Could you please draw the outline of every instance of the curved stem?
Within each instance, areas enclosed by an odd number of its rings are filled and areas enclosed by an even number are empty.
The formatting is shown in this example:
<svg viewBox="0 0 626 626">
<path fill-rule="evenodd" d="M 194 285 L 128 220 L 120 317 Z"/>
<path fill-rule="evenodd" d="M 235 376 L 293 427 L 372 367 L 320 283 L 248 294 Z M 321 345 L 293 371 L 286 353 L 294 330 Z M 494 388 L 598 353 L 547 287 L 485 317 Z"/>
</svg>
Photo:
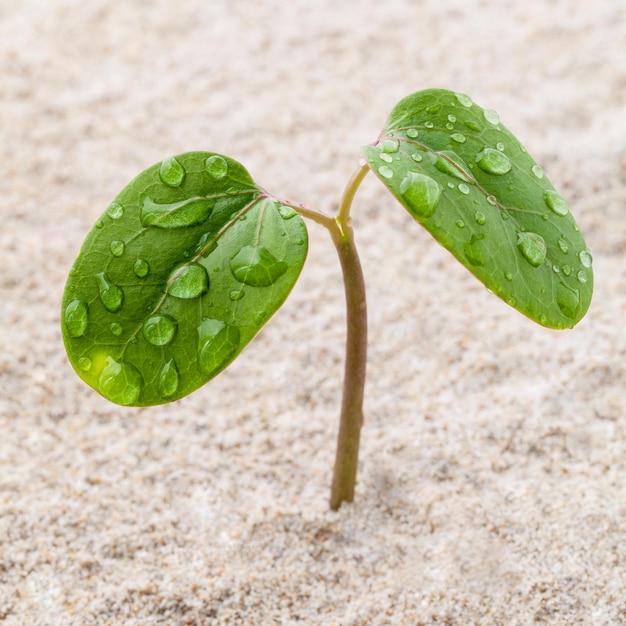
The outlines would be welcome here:
<svg viewBox="0 0 626 626">
<path fill-rule="evenodd" d="M 336 220 L 337 228 L 330 231 L 334 243 L 337 250 L 343 274 L 346 304 L 346 322 L 347 326 L 345 367 L 342 402 L 335 463 L 331 488 L 330 509 L 337 511 L 343 502 L 352 502 L 356 483 L 361 428 L 363 423 L 363 404 L 366 373 L 367 347 L 367 314 L 365 284 L 361 266 L 354 240 L 350 217 L 351 204 L 358 187 L 369 170 L 366 165 L 356 171 L 349 182 L 343 196 L 339 214 Z"/>
</svg>

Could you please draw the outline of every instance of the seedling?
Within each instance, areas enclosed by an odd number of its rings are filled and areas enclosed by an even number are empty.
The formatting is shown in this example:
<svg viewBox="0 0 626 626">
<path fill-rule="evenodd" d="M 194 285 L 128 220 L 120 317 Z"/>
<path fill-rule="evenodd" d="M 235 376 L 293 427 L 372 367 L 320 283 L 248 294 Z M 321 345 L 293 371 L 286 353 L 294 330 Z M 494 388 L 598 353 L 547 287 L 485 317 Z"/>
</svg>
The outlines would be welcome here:
<svg viewBox="0 0 626 626">
<path fill-rule="evenodd" d="M 303 218 L 308 218 L 328 229 L 342 266 L 347 306 L 346 364 L 338 441 L 330 504 L 333 511 L 354 498 L 366 368 L 367 326 L 365 286 L 353 235 L 350 215 L 353 197 L 365 176 L 371 169 L 407 211 L 496 295 L 544 327 L 560 329 L 574 326 L 588 310 L 593 288 L 592 259 L 565 199 L 555 191 L 545 174 L 493 111 L 480 108 L 466 95 L 435 89 L 415 93 L 395 105 L 378 140 L 363 148 L 359 166 L 346 187 L 337 216 L 330 216 L 301 204 L 279 199 L 255 183 L 241 164 L 223 155 L 195 151 L 164 159 L 141 173 L 121 191 L 89 232 L 67 280 L 62 305 L 62 333 L 69 358 L 78 375 L 104 397 L 119 405 L 150 406 L 175 401 L 193 392 L 227 367 L 285 301 L 305 262 L 308 238 Z"/>
</svg>

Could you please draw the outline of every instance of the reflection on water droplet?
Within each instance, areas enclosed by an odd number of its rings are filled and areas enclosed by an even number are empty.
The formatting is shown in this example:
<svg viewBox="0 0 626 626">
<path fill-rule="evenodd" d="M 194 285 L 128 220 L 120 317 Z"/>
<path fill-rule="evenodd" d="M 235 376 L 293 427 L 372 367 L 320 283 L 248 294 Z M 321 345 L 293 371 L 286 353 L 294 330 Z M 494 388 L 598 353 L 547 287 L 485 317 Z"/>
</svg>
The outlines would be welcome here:
<svg viewBox="0 0 626 626">
<path fill-rule="evenodd" d="M 577 274 L 577 277 L 580 283 L 586 283 L 588 279 L 587 276 L 586 272 L 582 270 L 579 270 Z"/>
<path fill-rule="evenodd" d="M 171 187 L 178 187 L 183 182 L 185 175 L 185 170 L 178 160 L 174 157 L 168 157 L 162 161 L 159 172 L 159 175 L 163 183 Z"/>
<path fill-rule="evenodd" d="M 110 247 L 111 252 L 113 256 L 117 257 L 121 257 L 125 250 L 125 246 L 124 242 L 117 240 L 111 242 Z"/>
<path fill-rule="evenodd" d="M 166 345 L 172 341 L 176 333 L 178 324 L 176 320 L 168 315 L 156 314 L 149 317 L 143 324 L 143 334 L 146 340 L 153 345 L 158 346 Z"/>
<path fill-rule="evenodd" d="M 215 201 L 209 198 L 196 196 L 178 202 L 162 204 L 156 202 L 148 196 L 143 199 L 140 217 L 141 222 L 143 226 L 151 226 L 166 229 L 183 228 L 200 224 L 208 218 L 212 211 Z"/>
<path fill-rule="evenodd" d="M 166 363 L 165 363 L 160 372 L 158 386 L 160 395 L 165 398 L 173 396 L 177 392 L 179 385 L 179 372 L 173 359 L 171 359 Z"/>
<path fill-rule="evenodd" d="M 414 139 L 418 137 L 419 133 L 417 129 L 413 128 L 409 128 L 406 132 L 408 138 Z"/>
<path fill-rule="evenodd" d="M 198 365 L 201 372 L 208 376 L 212 376 L 222 369 L 236 352 L 239 346 L 240 336 L 238 327 L 226 325 L 222 320 L 204 319 L 198 330 L 199 339 L 198 358 Z"/>
<path fill-rule="evenodd" d="M 456 122 L 456 116 L 449 114 L 447 117 L 448 121 L 452 123 Z"/>
<path fill-rule="evenodd" d="M 484 213 L 478 210 L 475 213 L 475 218 L 476 222 L 480 225 L 484 225 L 486 222 L 486 217 Z"/>
<path fill-rule="evenodd" d="M 553 264 L 552 269 L 554 272 L 555 273 L 560 273 L 560 266 L 556 264 Z"/>
<path fill-rule="evenodd" d="M 110 326 L 110 332 L 115 336 L 120 336 L 122 333 L 122 325 L 117 322 L 112 322 Z"/>
<path fill-rule="evenodd" d="M 88 357 L 81 357 L 78 361 L 78 365 L 79 369 L 85 372 L 89 371 L 90 370 L 92 366 L 92 362 L 90 358 Z"/>
<path fill-rule="evenodd" d="M 556 298 L 558 307 L 565 316 L 572 319 L 576 317 L 580 303 L 580 294 L 578 290 L 569 287 L 563 283 L 558 283 L 556 290 Z"/>
<path fill-rule="evenodd" d="M 378 168 L 378 171 L 381 176 L 388 179 L 393 177 L 393 170 L 389 167 L 385 165 Z"/>
<path fill-rule="evenodd" d="M 214 155 L 206 159 L 205 166 L 211 177 L 216 180 L 221 180 L 227 175 L 228 171 L 228 163 L 222 156 Z"/>
<path fill-rule="evenodd" d="M 464 253 L 469 263 L 474 266 L 483 266 L 487 263 L 489 250 L 483 239 L 484 235 L 472 235 L 469 241 L 464 244 Z"/>
<path fill-rule="evenodd" d="M 534 176 L 538 179 L 542 179 L 544 175 L 543 169 L 538 165 L 536 164 L 532 166 L 531 170 Z"/>
<path fill-rule="evenodd" d="M 119 219 L 123 216 L 124 210 L 123 206 L 120 203 L 114 202 L 108 206 L 106 213 L 110 218 L 115 220 Z"/>
<path fill-rule="evenodd" d="M 234 290 L 229 293 L 229 298 L 233 301 L 237 301 L 241 299 L 244 295 L 244 291 L 242 290 Z"/>
<path fill-rule="evenodd" d="M 544 199 L 547 206 L 555 213 L 560 216 L 564 216 L 568 214 L 569 209 L 568 205 L 565 199 L 555 191 L 548 190 L 544 194 Z"/>
<path fill-rule="evenodd" d="M 461 182 L 458 186 L 458 190 L 463 194 L 465 195 L 469 194 L 470 189 L 469 188 L 466 184 L 462 183 Z"/>
<path fill-rule="evenodd" d="M 504 175 L 511 171 L 512 168 L 511 163 L 507 156 L 500 151 L 489 148 L 486 148 L 476 156 L 476 160 L 477 164 L 484 172 L 495 175 Z"/>
<path fill-rule="evenodd" d="M 139 278 L 143 278 L 148 275 L 150 270 L 148 262 L 144 259 L 138 258 L 135 262 L 133 266 L 133 270 L 135 275 Z"/>
<path fill-rule="evenodd" d="M 126 406 L 134 404 L 138 399 L 143 387 L 143 380 L 138 370 L 133 366 L 127 363 L 115 361 L 111 356 L 106 358 L 106 364 L 99 378 L 99 389 L 103 396 L 115 403 Z"/>
<path fill-rule="evenodd" d="M 117 312 L 122 306 L 124 294 L 121 288 L 110 283 L 104 272 L 97 273 L 95 277 L 98 283 L 100 300 L 106 309 L 111 312 Z"/>
<path fill-rule="evenodd" d="M 593 261 L 591 253 L 587 250 L 582 250 L 584 251 L 579 252 L 579 258 L 582 265 L 586 268 L 590 268 L 592 265 L 592 261 Z"/>
<path fill-rule="evenodd" d="M 381 153 L 379 156 L 381 160 L 386 161 L 384 162 L 390 163 L 393 161 L 393 157 L 390 154 L 386 153 Z"/>
<path fill-rule="evenodd" d="M 399 190 L 410 211 L 415 215 L 421 217 L 429 217 L 433 215 L 437 207 L 441 193 L 441 189 L 435 180 L 425 175 L 415 172 L 408 172 L 400 184 Z"/>
<path fill-rule="evenodd" d="M 86 330 L 88 323 L 88 304 L 82 300 L 75 299 L 70 302 L 65 309 L 64 318 L 65 324 L 69 335 L 74 338 L 81 337 Z"/>
<path fill-rule="evenodd" d="M 445 126 L 447 130 L 452 130 L 454 129 L 454 125 L 452 123 L 448 122 Z"/>
<path fill-rule="evenodd" d="M 499 123 L 499 115 L 496 111 L 488 109 L 485 109 L 483 113 L 486 121 L 495 126 Z"/>
<path fill-rule="evenodd" d="M 379 145 L 383 152 L 384 153 L 394 153 L 398 152 L 399 148 L 399 141 L 395 139 L 384 139 Z"/>
<path fill-rule="evenodd" d="M 266 248 L 262 246 L 244 246 L 240 250 L 230 261 L 231 272 L 238 281 L 254 287 L 266 287 L 276 282 L 288 270 L 288 265 L 284 261 L 280 261 Z"/>
<path fill-rule="evenodd" d="M 466 142 L 466 137 L 464 134 L 460 133 L 454 133 L 450 135 L 450 138 L 454 141 L 461 144 Z"/>
<path fill-rule="evenodd" d="M 467 95 L 460 93 L 455 93 L 455 95 L 457 99 L 461 105 L 467 108 L 470 108 L 473 104 L 472 98 Z"/>
<path fill-rule="evenodd" d="M 203 265 L 196 263 L 191 263 L 175 269 L 168 279 L 169 288 L 168 294 L 178 298 L 189 299 L 199 297 L 207 291 L 209 287 L 209 278 L 206 270 Z"/>
<path fill-rule="evenodd" d="M 546 245 L 544 240 L 540 235 L 530 232 L 519 232 L 517 243 L 518 248 L 526 260 L 534 267 L 539 267 L 544 261 L 546 257 Z"/>
</svg>

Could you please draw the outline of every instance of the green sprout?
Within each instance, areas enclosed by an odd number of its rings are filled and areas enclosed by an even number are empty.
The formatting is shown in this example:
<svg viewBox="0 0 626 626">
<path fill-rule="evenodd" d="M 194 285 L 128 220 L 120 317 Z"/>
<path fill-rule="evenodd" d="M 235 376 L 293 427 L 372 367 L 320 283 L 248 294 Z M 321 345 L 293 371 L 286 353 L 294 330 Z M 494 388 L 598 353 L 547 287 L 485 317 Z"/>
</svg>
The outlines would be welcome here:
<svg viewBox="0 0 626 626">
<path fill-rule="evenodd" d="M 367 325 L 365 285 L 351 225 L 351 203 L 362 180 L 371 169 L 408 212 L 493 293 L 534 321 L 548 328 L 562 329 L 574 326 L 588 311 L 593 288 L 592 257 L 567 204 L 517 139 L 502 125 L 496 112 L 479 107 L 466 95 L 433 88 L 413 94 L 395 105 L 378 140 L 362 149 L 360 165 L 348 183 L 336 216 L 277 198 L 255 183 L 241 164 L 223 155 L 195 151 L 164 159 L 138 175 L 118 195 L 89 232 L 67 279 L 62 305 L 62 330 L 68 357 L 79 376 L 106 399 L 124 406 L 151 406 L 175 401 L 193 392 L 226 368 L 242 351 L 285 300 L 299 276 L 307 254 L 308 237 L 303 217 L 326 227 L 337 250 L 343 274 L 347 309 L 346 361 L 338 441 L 330 504 L 333 510 L 354 499 L 366 371 Z"/>
</svg>

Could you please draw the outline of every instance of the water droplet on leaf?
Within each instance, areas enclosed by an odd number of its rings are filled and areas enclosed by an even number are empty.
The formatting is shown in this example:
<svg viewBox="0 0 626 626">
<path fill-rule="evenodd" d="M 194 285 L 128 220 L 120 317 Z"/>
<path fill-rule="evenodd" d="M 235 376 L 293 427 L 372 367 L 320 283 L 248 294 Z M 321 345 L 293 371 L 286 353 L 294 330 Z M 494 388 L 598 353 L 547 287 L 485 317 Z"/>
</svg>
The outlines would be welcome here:
<svg viewBox="0 0 626 626">
<path fill-rule="evenodd" d="M 100 272 L 95 276 L 98 283 L 100 299 L 104 307 L 109 311 L 113 313 L 118 311 L 122 306 L 124 294 L 121 288 L 110 283 L 104 272 Z"/>
<path fill-rule="evenodd" d="M 546 245 L 544 240 L 540 235 L 530 232 L 519 232 L 517 243 L 518 248 L 526 260 L 534 267 L 539 267 L 544 261 L 546 257 Z"/>
<path fill-rule="evenodd" d="M 490 148 L 486 148 L 477 155 L 476 160 L 477 164 L 484 172 L 495 175 L 504 175 L 511 171 L 512 167 L 511 163 L 507 156 L 500 151 Z"/>
<path fill-rule="evenodd" d="M 586 283 L 588 279 L 587 276 L 586 272 L 582 270 L 579 270 L 577 274 L 577 277 L 580 283 Z"/>
<path fill-rule="evenodd" d="M 208 319 L 204 319 L 201 325 L 198 329 L 199 340 L 198 357 L 198 366 L 203 373 L 210 376 L 216 373 L 226 365 L 228 361 L 236 352 L 239 346 L 240 336 L 238 327 L 226 325 L 222 320 Z"/>
<path fill-rule="evenodd" d="M 87 372 L 91 369 L 92 365 L 92 360 L 88 357 L 81 357 L 78 361 L 78 365 L 79 369 L 85 372 Z"/>
<path fill-rule="evenodd" d="M 409 128 L 406 132 L 408 138 L 409 137 L 410 139 L 414 139 L 418 137 L 419 133 L 417 129 L 413 128 Z"/>
<path fill-rule="evenodd" d="M 119 362 L 110 357 L 106 357 L 106 364 L 99 378 L 99 389 L 103 396 L 115 403 L 126 406 L 135 404 L 143 388 L 143 380 L 138 370 L 133 366 L 127 363 Z"/>
<path fill-rule="evenodd" d="M 484 112 L 484 117 L 486 121 L 495 126 L 499 123 L 499 115 L 496 111 L 489 109 L 485 109 Z"/>
<path fill-rule="evenodd" d="M 470 108 L 473 104 L 473 102 L 470 96 L 460 93 L 455 93 L 455 95 L 457 99 L 461 105 L 467 108 Z"/>
<path fill-rule="evenodd" d="M 67 330 L 70 336 L 75 338 L 80 337 L 84 334 L 88 324 L 88 304 L 82 300 L 75 299 L 68 304 L 65 311 L 64 318 Z"/>
<path fill-rule="evenodd" d="M 125 250 L 125 245 L 123 241 L 116 240 L 111 242 L 110 247 L 111 252 L 113 256 L 117 257 L 121 257 Z"/>
<path fill-rule="evenodd" d="M 560 249 L 564 254 L 568 254 L 569 250 L 569 247 L 566 239 L 562 236 L 558 239 L 558 244 Z"/>
<path fill-rule="evenodd" d="M 266 248 L 262 246 L 245 246 L 230 260 L 230 268 L 235 278 L 239 281 L 254 287 L 266 287 L 276 282 L 288 269 L 288 265 L 284 262 L 279 260 Z"/>
<path fill-rule="evenodd" d="M 385 161 L 387 163 L 392 163 L 393 159 L 393 158 L 390 154 L 386 153 L 382 153 L 379 155 L 381 160 Z"/>
<path fill-rule="evenodd" d="M 395 153 L 399 151 L 399 141 L 395 139 L 384 139 L 379 145 L 383 152 L 384 153 Z"/>
<path fill-rule="evenodd" d="M 454 141 L 458 143 L 465 143 L 467 138 L 464 134 L 460 133 L 454 133 L 450 135 L 450 138 Z"/>
<path fill-rule="evenodd" d="M 106 212 L 108 216 L 112 219 L 116 220 L 121 218 L 124 213 L 124 208 L 120 203 L 114 202 L 109 205 Z"/>
<path fill-rule="evenodd" d="M 578 290 L 569 287 L 563 283 L 558 283 L 556 290 L 556 296 L 557 304 L 563 315 L 572 319 L 576 317 L 580 303 L 580 295 Z"/>
<path fill-rule="evenodd" d="M 162 368 L 159 377 L 159 383 L 158 383 L 160 395 L 165 398 L 173 396 L 179 388 L 179 372 L 173 359 L 170 359 Z"/>
<path fill-rule="evenodd" d="M 168 294 L 178 298 L 189 299 L 199 297 L 207 291 L 209 287 L 209 278 L 206 270 L 204 266 L 198 263 L 191 263 L 176 269 L 170 276 L 168 280 L 169 287 Z"/>
<path fill-rule="evenodd" d="M 277 210 L 281 217 L 285 220 L 291 219 L 297 215 L 297 211 L 289 206 L 282 205 L 278 205 Z"/>
<path fill-rule="evenodd" d="M 115 336 L 120 336 L 122 333 L 123 328 L 122 328 L 121 324 L 117 322 L 113 322 L 110 326 L 110 332 Z"/>
<path fill-rule="evenodd" d="M 133 266 L 133 271 L 135 275 L 139 278 L 143 278 L 148 275 L 150 270 L 148 262 L 144 259 L 138 258 L 135 262 Z"/>
<path fill-rule="evenodd" d="M 168 315 L 157 314 L 149 317 L 143 324 L 143 334 L 146 340 L 153 345 L 158 346 L 166 345 L 172 341 L 176 333 L 178 324 L 175 319 Z"/>
<path fill-rule="evenodd" d="M 458 186 L 458 190 L 463 194 L 465 195 L 469 194 L 470 189 L 469 188 L 466 184 L 462 183 L 461 182 Z"/>
<path fill-rule="evenodd" d="M 164 229 L 189 227 L 200 224 L 208 218 L 214 206 L 214 199 L 196 196 L 174 203 L 161 204 L 156 202 L 149 197 L 143 199 L 140 218 L 143 226 L 151 226 Z"/>
<path fill-rule="evenodd" d="M 434 164 L 437 169 L 442 172 L 448 174 L 466 182 L 473 182 L 472 178 L 468 175 L 469 168 L 467 165 L 459 155 L 452 151 L 446 150 L 436 153 L 431 153 L 431 158 L 435 158 Z"/>
<path fill-rule="evenodd" d="M 393 177 L 393 170 L 389 167 L 385 165 L 378 168 L 378 171 L 381 176 L 388 179 Z"/>
<path fill-rule="evenodd" d="M 555 213 L 560 216 L 564 216 L 568 214 L 569 209 L 568 205 L 565 199 L 555 191 L 548 190 L 544 194 L 544 199 L 547 206 Z"/>
<path fill-rule="evenodd" d="M 206 159 L 205 166 L 211 177 L 216 180 L 221 180 L 227 175 L 228 171 L 228 164 L 226 160 L 222 157 L 218 155 L 214 155 Z"/>
<path fill-rule="evenodd" d="M 401 182 L 399 190 L 410 211 L 414 214 L 420 217 L 429 217 L 433 215 L 437 207 L 441 193 L 441 189 L 435 180 L 425 175 L 415 172 L 408 172 Z"/>
<path fill-rule="evenodd" d="M 174 157 L 168 157 L 162 161 L 159 172 L 160 177 L 163 183 L 171 187 L 178 187 L 183 182 L 185 175 L 185 170 L 178 160 Z"/>
<path fill-rule="evenodd" d="M 538 165 L 536 164 L 532 166 L 531 170 L 534 176 L 538 179 L 542 179 L 544 175 L 543 169 Z"/>
<path fill-rule="evenodd" d="M 590 268 L 592 265 L 592 261 L 593 261 L 591 253 L 587 250 L 582 250 L 584 251 L 579 252 L 579 258 L 582 265 L 586 268 Z"/>
<path fill-rule="evenodd" d="M 230 292 L 229 297 L 232 301 L 237 301 L 241 299 L 244 295 L 244 291 L 242 290 L 234 290 Z"/>
<path fill-rule="evenodd" d="M 486 217 L 484 213 L 480 211 L 476 211 L 474 216 L 476 221 L 479 225 L 484 225 L 486 222 Z"/>
<path fill-rule="evenodd" d="M 474 266 L 483 266 L 487 263 L 488 257 L 488 248 L 483 239 L 483 236 L 472 235 L 469 241 L 464 244 L 464 253 L 469 263 Z"/>
</svg>

